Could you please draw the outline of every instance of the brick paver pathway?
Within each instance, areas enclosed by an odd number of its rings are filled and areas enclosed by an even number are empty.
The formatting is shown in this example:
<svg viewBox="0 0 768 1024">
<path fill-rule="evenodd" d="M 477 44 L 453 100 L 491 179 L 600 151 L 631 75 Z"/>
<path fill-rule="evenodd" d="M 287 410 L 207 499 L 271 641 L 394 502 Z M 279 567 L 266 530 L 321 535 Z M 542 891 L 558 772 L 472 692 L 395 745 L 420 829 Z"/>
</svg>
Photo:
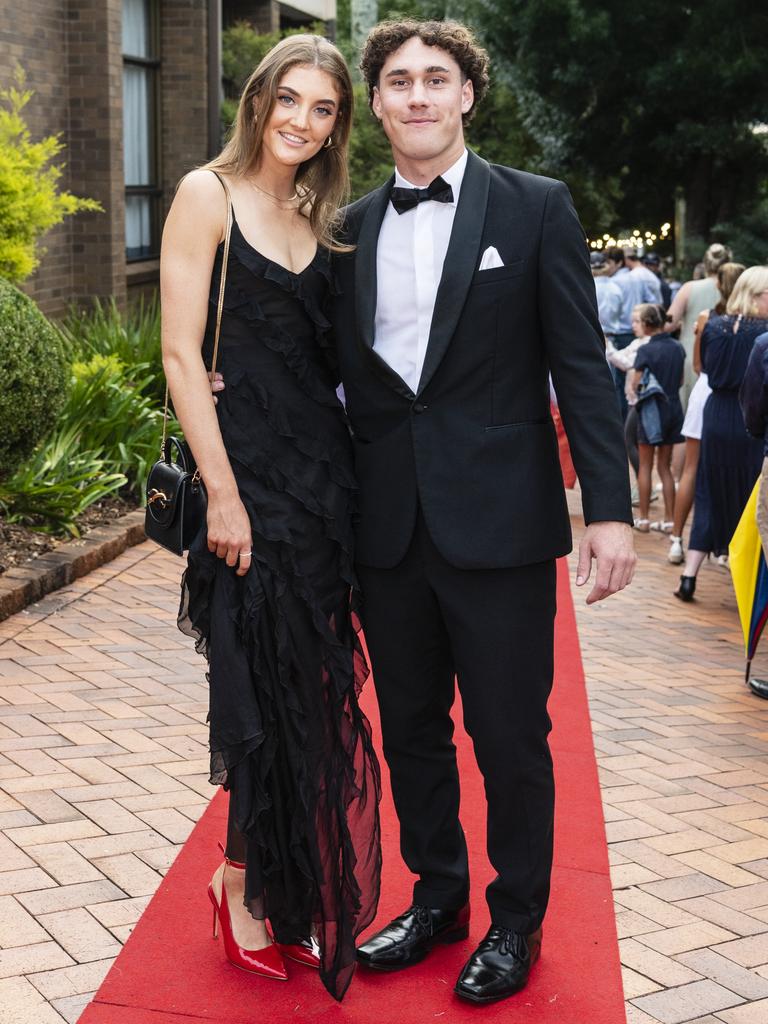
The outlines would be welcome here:
<svg viewBox="0 0 768 1024">
<path fill-rule="evenodd" d="M 208 784 L 205 717 L 208 702 L 200 658 L 174 627 L 180 561 L 146 543 L 0 626 L 0 1023 L 45 1024 L 76 1020 L 212 794 Z M 764 1024 L 768 1019 L 768 706 L 747 693 L 742 681 L 741 639 L 727 572 L 712 565 L 703 569 L 696 606 L 681 605 L 670 596 L 679 570 L 666 565 L 664 538 L 638 537 L 642 561 L 631 591 L 591 610 L 576 600 L 601 771 L 630 1024 Z"/>
</svg>

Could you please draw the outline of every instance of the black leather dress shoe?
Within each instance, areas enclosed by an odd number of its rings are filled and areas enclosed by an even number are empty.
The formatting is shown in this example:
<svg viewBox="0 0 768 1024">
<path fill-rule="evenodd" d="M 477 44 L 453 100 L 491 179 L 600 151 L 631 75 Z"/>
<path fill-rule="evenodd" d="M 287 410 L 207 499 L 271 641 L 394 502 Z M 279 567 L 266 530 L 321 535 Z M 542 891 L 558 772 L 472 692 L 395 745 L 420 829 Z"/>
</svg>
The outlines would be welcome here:
<svg viewBox="0 0 768 1024">
<path fill-rule="evenodd" d="M 531 968 L 540 955 L 542 932 L 541 928 L 529 936 L 493 925 L 483 940 L 464 966 L 455 986 L 456 994 L 469 1001 L 483 1004 L 506 998 L 523 988 L 527 982 Z"/>
<path fill-rule="evenodd" d="M 756 678 L 752 678 L 748 680 L 748 685 L 753 694 L 762 698 L 768 699 L 768 681 Z"/>
<path fill-rule="evenodd" d="M 468 938 L 470 912 L 468 904 L 459 910 L 445 911 L 414 904 L 359 947 L 357 951 L 358 960 L 367 967 L 387 971 L 397 970 L 419 963 L 435 945 L 459 941 Z"/>
</svg>

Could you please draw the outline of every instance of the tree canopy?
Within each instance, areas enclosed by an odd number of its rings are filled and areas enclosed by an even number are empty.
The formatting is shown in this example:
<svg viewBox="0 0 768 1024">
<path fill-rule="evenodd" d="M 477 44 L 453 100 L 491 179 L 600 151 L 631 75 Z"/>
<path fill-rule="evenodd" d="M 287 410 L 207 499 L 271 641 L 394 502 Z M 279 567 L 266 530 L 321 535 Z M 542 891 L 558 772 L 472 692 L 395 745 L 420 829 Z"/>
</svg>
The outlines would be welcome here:
<svg viewBox="0 0 768 1024">
<path fill-rule="evenodd" d="M 754 202 L 768 173 L 768 136 L 762 123 L 768 116 L 768 9 L 749 0 L 734 0 L 725 7 L 716 0 L 646 0 L 637 4 L 584 0 L 475 0 L 474 14 L 498 66 L 519 101 L 523 125 L 538 146 L 538 169 L 570 181 L 574 176 L 615 191 L 616 215 L 627 224 L 640 219 L 657 224 L 671 218 L 675 194 L 682 194 L 687 202 L 689 232 L 705 239 L 718 222 L 738 220 Z"/>
</svg>

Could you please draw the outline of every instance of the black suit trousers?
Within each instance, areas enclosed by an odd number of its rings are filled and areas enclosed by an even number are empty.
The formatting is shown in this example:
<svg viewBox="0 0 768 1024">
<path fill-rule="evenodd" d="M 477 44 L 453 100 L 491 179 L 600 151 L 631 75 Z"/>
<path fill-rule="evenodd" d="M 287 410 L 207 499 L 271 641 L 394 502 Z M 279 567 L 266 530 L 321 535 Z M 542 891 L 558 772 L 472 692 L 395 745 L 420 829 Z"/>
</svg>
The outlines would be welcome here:
<svg viewBox="0 0 768 1024">
<path fill-rule="evenodd" d="M 476 759 L 484 778 L 487 801 L 487 853 L 497 876 L 486 891 L 493 923 L 529 934 L 541 924 L 547 906 L 552 858 L 554 786 L 548 739 L 551 723 L 546 709 L 553 677 L 553 634 L 556 598 L 554 560 L 508 569 L 463 570 L 446 563 L 432 541 L 420 512 L 412 540 L 404 559 L 391 570 L 358 565 L 362 596 L 362 616 L 380 708 L 383 745 L 401 829 L 401 852 L 408 867 L 417 877 L 413 902 L 441 909 L 459 908 L 469 896 L 469 878 L 466 843 L 459 819 L 459 786 L 451 714 L 457 678 L 462 700 L 465 727 L 473 742 Z"/>
</svg>

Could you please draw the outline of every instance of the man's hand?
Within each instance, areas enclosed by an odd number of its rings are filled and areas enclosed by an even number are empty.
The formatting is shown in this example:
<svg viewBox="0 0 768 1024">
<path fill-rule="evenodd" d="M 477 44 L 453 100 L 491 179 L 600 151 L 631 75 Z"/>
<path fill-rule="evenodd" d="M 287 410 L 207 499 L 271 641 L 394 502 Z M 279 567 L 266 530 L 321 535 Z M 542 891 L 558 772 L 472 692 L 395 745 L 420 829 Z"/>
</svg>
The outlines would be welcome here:
<svg viewBox="0 0 768 1024">
<path fill-rule="evenodd" d="M 578 565 L 576 572 L 576 586 L 583 586 L 590 579 L 593 557 L 597 562 L 594 585 L 586 600 L 587 604 L 595 603 L 625 588 L 632 580 L 637 559 L 634 549 L 631 527 L 627 523 L 608 521 L 591 523 L 587 528 L 580 543 Z"/>
<path fill-rule="evenodd" d="M 222 374 L 216 371 L 213 379 L 211 382 L 211 392 L 212 390 L 214 404 L 217 404 L 218 400 L 216 394 L 224 390 L 225 386 Z"/>
</svg>

